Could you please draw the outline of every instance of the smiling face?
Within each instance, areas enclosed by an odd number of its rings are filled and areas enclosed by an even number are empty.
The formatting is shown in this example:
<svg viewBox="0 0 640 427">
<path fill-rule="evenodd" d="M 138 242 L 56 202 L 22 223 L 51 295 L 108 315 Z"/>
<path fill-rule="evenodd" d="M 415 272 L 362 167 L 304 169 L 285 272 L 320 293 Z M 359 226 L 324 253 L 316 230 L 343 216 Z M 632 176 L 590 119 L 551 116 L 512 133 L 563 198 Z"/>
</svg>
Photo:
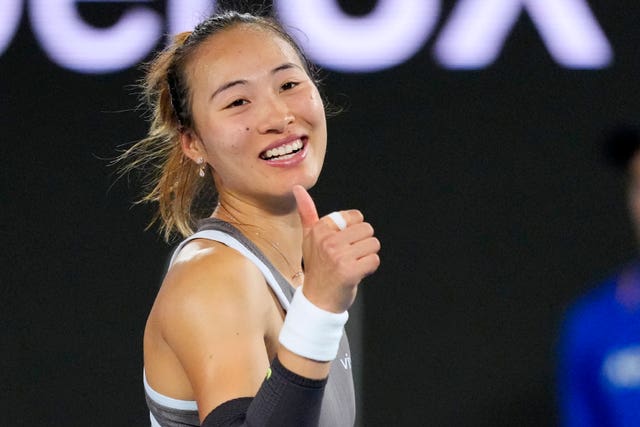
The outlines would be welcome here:
<svg viewBox="0 0 640 427">
<path fill-rule="evenodd" d="M 240 24 L 212 36 L 201 45 L 187 66 L 187 77 L 190 90 L 194 129 L 185 132 L 182 137 L 183 149 L 186 155 L 195 160 L 202 156 L 211 165 L 217 190 L 221 198 L 229 195 L 250 201 L 270 200 L 274 197 L 290 197 L 293 184 L 300 184 L 308 188 L 314 185 L 320 173 L 325 155 L 327 134 L 324 107 L 318 91 L 292 46 L 272 31 L 248 24 Z"/>
</svg>

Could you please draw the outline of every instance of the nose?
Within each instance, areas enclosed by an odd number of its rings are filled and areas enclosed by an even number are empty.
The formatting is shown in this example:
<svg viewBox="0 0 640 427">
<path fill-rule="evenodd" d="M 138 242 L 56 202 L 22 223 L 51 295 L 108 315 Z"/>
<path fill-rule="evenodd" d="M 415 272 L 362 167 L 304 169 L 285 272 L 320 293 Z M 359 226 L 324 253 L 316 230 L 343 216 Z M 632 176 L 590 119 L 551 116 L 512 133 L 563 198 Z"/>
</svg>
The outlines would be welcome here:
<svg viewBox="0 0 640 427">
<path fill-rule="evenodd" d="M 295 119 L 295 118 L 287 102 L 276 94 L 272 94 L 263 101 L 260 120 L 258 127 L 259 133 L 283 133 L 286 129 Z"/>
</svg>

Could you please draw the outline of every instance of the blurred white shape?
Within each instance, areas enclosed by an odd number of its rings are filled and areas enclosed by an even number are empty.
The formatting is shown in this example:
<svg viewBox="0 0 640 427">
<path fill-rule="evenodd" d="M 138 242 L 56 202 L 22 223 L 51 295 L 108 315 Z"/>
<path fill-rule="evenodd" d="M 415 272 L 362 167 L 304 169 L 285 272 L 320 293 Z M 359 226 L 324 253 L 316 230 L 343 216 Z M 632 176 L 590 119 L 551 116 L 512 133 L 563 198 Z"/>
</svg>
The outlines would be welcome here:
<svg viewBox="0 0 640 427">
<path fill-rule="evenodd" d="M 334 0 L 278 0 L 274 2 L 279 16 L 286 25 L 295 28 L 292 32 L 311 60 L 327 68 L 348 72 L 369 72 L 388 68 L 403 63 L 419 51 L 431 33 L 437 21 L 440 11 L 440 0 L 379 0 L 374 9 L 367 16 L 357 17 L 346 14 Z"/>
<path fill-rule="evenodd" d="M 34 33 L 47 54 L 54 62 L 66 68 L 85 73 L 106 73 L 121 70 L 134 65 L 145 57 L 157 43 L 162 32 L 163 26 L 162 17 L 148 7 L 131 5 L 116 24 L 108 28 L 96 28 L 86 23 L 77 11 L 76 0 L 31 0 L 29 9 Z"/>
<path fill-rule="evenodd" d="M 20 22 L 22 7 L 22 0 L 0 0 L 0 55 L 3 53 L 10 43 L 15 33 Z"/>
<path fill-rule="evenodd" d="M 604 33 L 585 0 L 557 0 L 537 1 L 527 0 L 527 7 L 530 14 L 539 29 L 544 42 L 554 59 L 559 63 L 569 68 L 604 68 L 613 61 L 613 51 Z"/>
<path fill-rule="evenodd" d="M 166 12 L 168 19 L 169 36 L 171 37 L 179 33 L 192 30 L 198 23 L 207 17 L 213 12 L 216 2 L 211 0 L 168 0 Z"/>
<path fill-rule="evenodd" d="M 526 9 L 539 32 L 549 52 L 556 62 L 568 68 L 603 68 L 611 63 L 613 56 L 612 48 L 585 0 L 459 0 L 435 45 L 435 56 L 442 65 L 448 68 L 477 69 L 486 67 L 494 62 L 498 56 L 511 29 L 517 21 L 522 10 Z"/>
<path fill-rule="evenodd" d="M 625 388 L 635 388 L 640 387 L 640 346 L 634 346 L 628 348 L 622 349 L 607 356 L 603 365 L 603 373 L 607 380 L 616 387 Z"/>
<path fill-rule="evenodd" d="M 157 45 L 163 32 L 173 35 L 188 30 L 212 12 L 216 2 L 212 0 L 166 0 L 166 26 L 161 15 L 141 3 L 151 3 L 153 0 L 29 0 L 29 15 L 34 34 L 48 56 L 62 67 L 85 73 L 104 73 L 120 71 L 136 64 L 147 56 Z M 434 46 L 434 57 L 446 69 L 480 69 L 491 65 L 498 57 L 510 32 L 523 11 L 527 12 L 554 60 L 563 67 L 579 69 L 596 69 L 608 66 L 613 60 L 612 47 L 585 0 L 458 0 Z M 324 67 L 344 72 L 372 72 L 397 66 L 408 60 L 420 50 L 434 30 L 441 12 L 441 0 L 378 0 L 373 10 L 365 16 L 351 16 L 345 13 L 336 0 L 274 0 L 274 5 L 285 25 L 289 27 L 311 59 Z M 119 21 L 109 28 L 96 28 L 84 21 L 76 7 L 82 1 L 100 3 L 129 3 Z M 19 26 L 24 1 L 18 0 L 0 0 L 0 55 L 7 49 Z"/>
</svg>

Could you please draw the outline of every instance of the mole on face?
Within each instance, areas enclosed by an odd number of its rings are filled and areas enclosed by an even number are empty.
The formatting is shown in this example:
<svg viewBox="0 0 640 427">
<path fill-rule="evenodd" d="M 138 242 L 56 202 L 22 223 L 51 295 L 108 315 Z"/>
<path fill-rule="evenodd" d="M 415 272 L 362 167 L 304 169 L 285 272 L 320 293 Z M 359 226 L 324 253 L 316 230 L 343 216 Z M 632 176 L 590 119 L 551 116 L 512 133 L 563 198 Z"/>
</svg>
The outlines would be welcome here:
<svg viewBox="0 0 640 427">
<path fill-rule="evenodd" d="M 250 131 L 250 128 L 249 127 L 246 127 L 245 131 L 248 131 L 246 132 Z"/>
</svg>

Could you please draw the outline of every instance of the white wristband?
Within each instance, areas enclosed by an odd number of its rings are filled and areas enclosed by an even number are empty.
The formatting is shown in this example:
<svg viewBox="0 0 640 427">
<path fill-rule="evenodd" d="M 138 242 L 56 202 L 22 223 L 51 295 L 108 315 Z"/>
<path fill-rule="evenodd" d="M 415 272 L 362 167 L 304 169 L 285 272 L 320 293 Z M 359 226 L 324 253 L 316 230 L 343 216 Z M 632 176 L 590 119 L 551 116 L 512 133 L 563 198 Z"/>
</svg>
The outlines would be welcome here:
<svg viewBox="0 0 640 427">
<path fill-rule="evenodd" d="M 292 300 L 279 336 L 280 343 L 293 353 L 317 361 L 331 361 L 336 357 L 344 326 L 348 319 L 348 312 L 338 313 L 333 313 L 319 308 L 312 303 L 304 296 L 301 285 L 296 291 Z"/>
</svg>

